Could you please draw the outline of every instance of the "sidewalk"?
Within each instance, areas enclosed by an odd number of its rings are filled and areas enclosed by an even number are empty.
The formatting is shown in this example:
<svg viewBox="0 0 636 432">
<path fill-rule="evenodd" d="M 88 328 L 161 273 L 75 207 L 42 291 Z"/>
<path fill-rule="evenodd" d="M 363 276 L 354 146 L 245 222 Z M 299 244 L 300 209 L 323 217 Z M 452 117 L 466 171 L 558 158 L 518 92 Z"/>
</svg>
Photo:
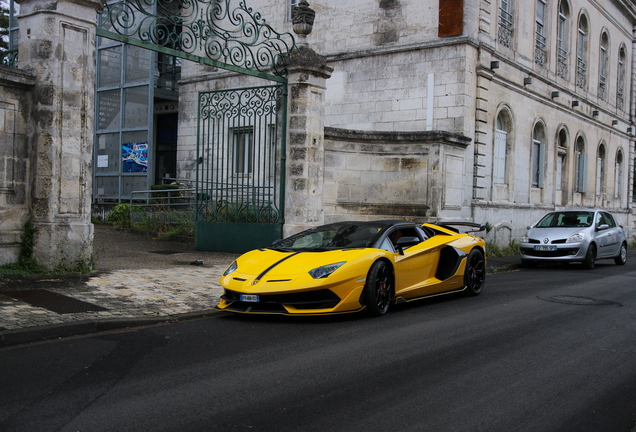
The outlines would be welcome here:
<svg viewBox="0 0 636 432">
<path fill-rule="evenodd" d="M 0 347 L 79 334 L 209 316 L 223 291 L 218 283 L 223 272 L 238 255 L 234 254 L 195 251 L 193 243 L 154 240 L 145 234 L 120 230 L 104 225 L 95 225 L 94 249 L 97 270 L 88 276 L 68 275 L 47 275 L 24 278 L 8 278 L 0 281 Z M 517 269 L 520 263 L 518 257 L 488 258 L 488 273 Z M 200 259 L 203 265 L 191 265 Z"/>
</svg>

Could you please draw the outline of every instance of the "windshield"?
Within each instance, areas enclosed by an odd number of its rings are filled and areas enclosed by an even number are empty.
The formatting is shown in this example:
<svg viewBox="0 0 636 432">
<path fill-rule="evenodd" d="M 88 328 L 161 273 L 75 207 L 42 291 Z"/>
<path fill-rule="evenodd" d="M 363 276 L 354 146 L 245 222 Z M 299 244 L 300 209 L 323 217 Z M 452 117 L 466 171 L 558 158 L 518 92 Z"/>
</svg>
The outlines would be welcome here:
<svg viewBox="0 0 636 432">
<path fill-rule="evenodd" d="M 369 247 L 376 239 L 383 226 L 370 223 L 337 223 L 314 228 L 289 237 L 275 244 L 272 248 L 286 250 L 305 250 L 318 251 Z"/>
<path fill-rule="evenodd" d="M 589 227 L 592 225 L 594 218 L 594 212 L 584 211 L 579 211 L 577 212 L 555 212 L 547 214 L 543 219 L 537 223 L 536 228 L 541 228 L 562 227 L 566 228 L 581 227 Z"/>
</svg>

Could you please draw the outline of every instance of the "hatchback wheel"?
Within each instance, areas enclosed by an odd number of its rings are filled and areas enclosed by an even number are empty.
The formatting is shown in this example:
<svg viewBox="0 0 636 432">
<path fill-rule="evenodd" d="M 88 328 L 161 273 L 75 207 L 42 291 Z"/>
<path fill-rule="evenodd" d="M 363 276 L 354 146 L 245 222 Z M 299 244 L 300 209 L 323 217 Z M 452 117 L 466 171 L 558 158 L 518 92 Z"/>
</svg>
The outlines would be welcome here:
<svg viewBox="0 0 636 432">
<path fill-rule="evenodd" d="M 627 259 L 627 247 L 625 243 L 624 242 L 621 246 L 618 256 L 614 258 L 616 264 L 619 265 L 623 265 L 626 263 Z"/>
<path fill-rule="evenodd" d="M 594 244 L 590 244 L 584 261 L 583 262 L 583 266 L 587 269 L 593 269 L 595 265 L 596 253 L 596 247 Z"/>
</svg>

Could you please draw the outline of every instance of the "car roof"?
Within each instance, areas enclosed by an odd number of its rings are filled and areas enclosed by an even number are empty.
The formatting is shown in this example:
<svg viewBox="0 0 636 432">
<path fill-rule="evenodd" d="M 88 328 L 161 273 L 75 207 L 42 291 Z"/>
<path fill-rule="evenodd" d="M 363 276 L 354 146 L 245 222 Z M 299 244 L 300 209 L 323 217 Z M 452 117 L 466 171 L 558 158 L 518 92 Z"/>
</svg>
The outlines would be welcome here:
<svg viewBox="0 0 636 432">
<path fill-rule="evenodd" d="M 335 222 L 328 224 L 322 226 L 327 226 L 334 225 L 332 226 L 343 225 L 369 225 L 381 227 L 389 227 L 395 225 L 416 225 L 414 222 L 401 220 L 377 220 L 373 221 L 347 221 Z"/>
</svg>

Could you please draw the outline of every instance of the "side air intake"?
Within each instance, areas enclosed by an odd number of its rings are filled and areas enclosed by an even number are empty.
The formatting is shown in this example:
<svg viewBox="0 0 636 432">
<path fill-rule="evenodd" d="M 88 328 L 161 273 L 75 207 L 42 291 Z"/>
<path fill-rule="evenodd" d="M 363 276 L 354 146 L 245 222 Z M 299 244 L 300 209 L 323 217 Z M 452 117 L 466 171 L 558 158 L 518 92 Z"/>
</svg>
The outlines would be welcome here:
<svg viewBox="0 0 636 432">
<path fill-rule="evenodd" d="M 438 267 L 436 273 L 436 278 L 442 281 L 452 277 L 457 271 L 463 258 L 467 256 L 465 252 L 457 248 L 450 246 L 446 246 L 441 252 Z"/>
</svg>

